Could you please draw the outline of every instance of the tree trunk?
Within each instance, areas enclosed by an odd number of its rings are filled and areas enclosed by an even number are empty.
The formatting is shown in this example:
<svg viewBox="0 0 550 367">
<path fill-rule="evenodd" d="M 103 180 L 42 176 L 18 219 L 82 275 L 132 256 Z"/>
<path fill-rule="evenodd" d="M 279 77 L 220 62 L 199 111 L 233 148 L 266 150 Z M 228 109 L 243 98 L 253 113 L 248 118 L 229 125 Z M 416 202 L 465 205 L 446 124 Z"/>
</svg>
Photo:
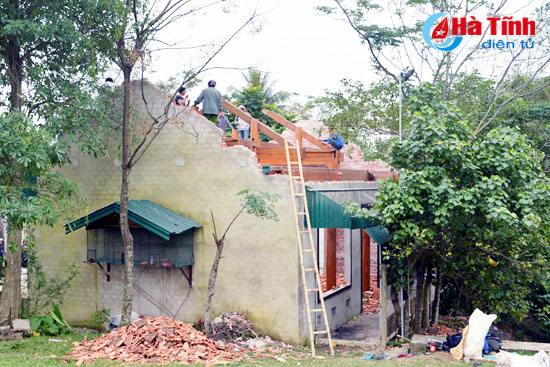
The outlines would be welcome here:
<svg viewBox="0 0 550 367">
<path fill-rule="evenodd" d="M 409 299 L 407 300 L 403 300 L 404 304 L 403 312 L 404 316 L 404 325 L 403 323 L 404 328 L 404 332 L 402 336 L 408 338 L 410 335 L 409 329 L 410 330 L 409 324 L 410 322 L 410 302 L 409 300 L 411 296 L 409 292 L 407 295 Z"/>
<path fill-rule="evenodd" d="M 390 297 L 396 318 L 396 321 L 399 329 L 400 331 L 401 320 L 402 315 L 401 314 L 401 310 L 399 300 L 399 292 L 396 288 L 394 284 L 392 284 L 391 287 Z"/>
<path fill-rule="evenodd" d="M 419 334 L 421 330 L 421 323 L 422 319 L 424 302 L 423 303 L 424 290 L 425 276 L 426 266 L 425 261 L 421 260 L 418 264 L 416 273 L 417 277 L 415 306 L 413 324 L 413 331 L 415 334 Z"/>
<path fill-rule="evenodd" d="M 22 231 L 18 229 L 13 231 L 13 239 L 10 240 L 6 235 L 5 257 L 6 255 L 6 272 L 2 292 L 0 298 L 0 324 L 11 323 L 11 320 L 19 318 L 21 307 L 21 251 Z M 9 245 L 7 245 L 12 242 L 16 249 L 16 251 L 12 252 Z"/>
<path fill-rule="evenodd" d="M 130 124 L 131 102 L 131 68 L 124 68 L 124 95 L 123 110 L 122 133 L 122 162 L 121 167 L 122 173 L 120 206 L 120 225 L 121 233 L 124 244 L 125 254 L 124 263 L 125 267 L 122 310 L 121 325 L 126 325 L 130 322 L 132 311 L 134 274 L 133 276 L 134 263 L 133 238 L 129 228 L 128 215 L 129 190 L 131 169 L 130 160 L 131 153 L 130 148 Z"/>
<path fill-rule="evenodd" d="M 0 322 L 9 321 L 18 317 L 21 310 L 21 238 L 22 234 L 21 230 L 13 230 L 14 237 L 13 242 L 16 247 L 16 252 L 14 253 L 9 250 L 7 231 L 10 227 L 11 221 L 7 217 L 7 229 L 4 228 L 5 239 L 6 273 L 4 280 L 2 293 L 0 299 Z M 8 37 L 7 47 L 3 50 L 7 61 L 8 76 L 10 83 L 10 111 L 20 113 L 22 106 L 21 95 L 22 97 L 22 64 L 20 46 L 16 35 Z M 16 13 L 19 9 L 19 0 L 10 0 L 10 4 Z"/>
<path fill-rule="evenodd" d="M 10 110 L 20 112 L 22 105 L 21 99 L 22 91 L 22 64 L 20 48 L 17 36 L 9 36 L 7 46 L 5 50 L 8 70 L 9 70 L 8 75 L 10 82 Z M 9 0 L 15 12 L 19 11 L 19 0 Z"/>
<path fill-rule="evenodd" d="M 424 306 L 422 322 L 422 328 L 426 328 L 430 326 L 430 292 L 432 283 L 433 275 L 433 269 L 430 265 L 427 270 L 426 281 L 425 281 L 423 298 L 424 302 Z"/>
<path fill-rule="evenodd" d="M 224 240 L 220 241 L 216 239 L 216 244 L 217 248 L 215 257 L 212 266 L 209 278 L 207 296 L 205 304 L 204 320 L 204 329 L 206 335 L 211 335 L 212 331 L 209 312 L 210 312 L 211 302 L 214 294 L 215 284 L 217 276 L 219 263 L 220 262 L 224 244 Z"/>
<path fill-rule="evenodd" d="M 439 318 L 439 313 L 440 297 L 442 282 L 442 274 L 438 269 L 437 271 L 435 287 L 434 295 L 434 299 L 432 305 L 431 323 L 434 324 L 438 324 Z"/>
</svg>

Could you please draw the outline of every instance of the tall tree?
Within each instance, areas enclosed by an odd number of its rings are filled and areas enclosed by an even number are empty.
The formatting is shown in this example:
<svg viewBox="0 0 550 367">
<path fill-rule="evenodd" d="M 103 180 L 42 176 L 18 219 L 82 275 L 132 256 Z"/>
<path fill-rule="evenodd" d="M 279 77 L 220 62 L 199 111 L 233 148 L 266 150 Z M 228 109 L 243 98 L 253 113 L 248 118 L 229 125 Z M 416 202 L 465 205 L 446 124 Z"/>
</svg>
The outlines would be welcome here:
<svg viewBox="0 0 550 367">
<path fill-rule="evenodd" d="M 474 139 L 493 123 L 506 105 L 517 99 L 536 92 L 528 86 L 537 78 L 543 75 L 550 63 L 550 57 L 548 52 L 550 27 L 549 20 L 550 4 L 543 0 L 530 1 L 527 5 L 507 0 L 497 1 L 480 0 L 472 1 L 462 1 L 458 0 L 444 1 L 421 0 L 402 2 L 381 2 L 374 0 L 334 0 L 335 6 L 322 6 L 317 9 L 328 14 L 337 14 L 349 24 L 369 50 L 375 68 L 398 82 L 399 76 L 404 70 L 414 68 L 416 79 L 442 85 L 440 92 L 443 99 L 447 100 L 449 90 L 461 74 L 470 74 L 478 70 L 495 83 L 484 112 L 476 122 Z M 452 51 L 440 51 L 428 46 L 423 37 L 423 23 L 431 14 L 444 13 L 454 17 L 462 17 L 467 23 L 476 19 L 480 22 L 480 35 L 465 36 L 462 44 Z M 535 34 L 513 38 L 517 42 L 515 48 L 505 50 L 493 48 L 487 49 L 482 46 L 484 42 L 495 37 L 490 34 L 489 22 L 484 19 L 488 16 L 495 18 L 511 14 L 524 16 L 527 8 L 533 10 L 529 17 L 536 22 Z M 535 42 L 532 48 L 521 47 L 520 40 L 524 42 L 528 39 Z M 519 73 L 529 76 L 522 80 L 515 77 Z M 543 89 L 550 84 L 550 80 L 537 88 Z"/>
<path fill-rule="evenodd" d="M 131 136 L 132 98 L 132 78 L 135 71 L 144 72 L 147 57 L 151 56 L 151 45 L 155 43 L 158 33 L 169 25 L 185 16 L 190 17 L 199 11 L 218 5 L 222 0 L 210 2 L 187 0 L 167 0 L 163 2 L 143 0 L 120 0 L 116 2 L 121 9 L 121 21 L 117 29 L 116 37 L 111 39 L 111 59 L 123 74 L 122 137 L 121 144 L 122 149 L 120 211 L 120 225 L 125 251 L 125 262 L 122 310 L 122 325 L 127 324 L 130 320 L 132 310 L 133 292 L 133 270 L 134 266 L 133 239 L 129 226 L 128 217 L 128 209 L 130 178 L 132 169 L 139 161 L 152 143 L 171 119 L 169 101 L 161 115 L 154 115 L 147 110 L 151 122 L 144 125 L 139 133 L 140 139 L 132 148 L 131 143 L 134 136 Z M 204 70 L 208 64 L 229 42 L 235 35 L 256 18 L 257 14 L 253 12 L 234 33 L 230 34 L 224 42 L 212 52 L 206 61 L 189 71 L 179 86 L 183 86 Z"/>
<path fill-rule="evenodd" d="M 0 216 L 7 218 L 9 232 L 16 239 L 6 241 L 11 249 L 8 253 L 7 274 L 0 302 L 0 321 L 17 317 L 20 309 L 20 259 L 21 231 L 24 225 L 39 223 L 53 225 L 56 217 L 74 194 L 74 187 L 60 176 L 48 173 L 50 168 L 65 161 L 61 152 L 72 141 L 78 141 L 82 149 L 97 154 L 102 149 L 102 138 L 98 132 L 103 125 L 89 123 L 102 115 L 102 110 L 93 99 L 95 77 L 102 68 L 100 47 L 96 44 L 106 30 L 106 21 L 113 18 L 108 1 L 69 0 L 65 1 L 27 0 L 10 0 L 0 2 L 0 90 L 5 93 L 0 103 L 3 108 L 0 123 L 2 136 L 0 151 Z"/>
<path fill-rule="evenodd" d="M 453 281 L 448 288 L 458 288 L 468 303 L 503 316 L 508 315 L 520 320 L 531 308 L 528 289 L 541 282 L 550 261 L 548 238 L 550 234 L 550 180 L 542 173 L 541 157 L 527 139 L 515 128 L 496 126 L 474 140 L 475 125 L 467 122 L 465 114 L 453 104 L 441 100 L 438 88 L 423 84 L 416 92 L 411 108 L 414 116 L 407 139 L 394 143 L 389 163 L 400 171 L 399 181 L 388 180 L 381 185 L 373 211 L 355 209 L 364 215 L 376 215 L 391 233 L 391 245 L 384 249 L 384 257 L 389 258 L 396 270 L 401 268 L 404 274 L 417 272 L 417 308 L 414 317 L 413 328 L 415 333 L 420 331 L 421 317 L 425 302 L 424 285 L 429 284 L 431 269 L 435 267 Z M 489 256 L 500 261 L 497 266 L 487 260 Z M 399 279 L 394 279 L 394 284 L 399 285 Z"/>
</svg>

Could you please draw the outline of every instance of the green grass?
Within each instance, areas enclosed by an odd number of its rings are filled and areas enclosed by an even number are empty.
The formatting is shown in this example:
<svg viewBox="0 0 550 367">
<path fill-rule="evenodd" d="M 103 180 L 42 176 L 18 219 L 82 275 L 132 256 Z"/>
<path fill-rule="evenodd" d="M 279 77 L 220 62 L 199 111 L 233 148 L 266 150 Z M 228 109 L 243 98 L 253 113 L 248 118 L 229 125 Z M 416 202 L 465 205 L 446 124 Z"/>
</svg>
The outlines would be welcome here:
<svg viewBox="0 0 550 367">
<path fill-rule="evenodd" d="M 268 366 L 297 366 L 304 367 L 315 366 L 338 367 L 342 366 L 381 367 L 401 366 L 416 367 L 440 367 L 465 366 L 464 363 L 452 361 L 447 353 L 438 353 L 431 355 L 422 355 L 409 358 L 380 361 L 366 361 L 362 359 L 364 351 L 359 349 L 348 348 L 337 350 L 336 357 L 327 357 L 319 359 L 292 360 L 298 354 L 279 354 L 288 362 L 283 364 L 273 359 L 257 359 L 252 362 L 243 362 L 233 365 L 247 367 Z M 65 335 L 53 338 L 67 341 L 61 343 L 48 341 L 51 337 L 43 336 L 26 338 L 22 340 L 0 342 L 0 367 L 53 366 L 71 366 L 77 361 L 66 358 L 66 354 L 72 347 L 72 341 L 82 341 L 84 335 Z M 128 364 L 104 360 L 98 360 L 88 366 L 120 366 Z M 96 338 L 98 334 L 88 334 L 89 339 Z M 171 363 L 164 366 L 180 366 L 183 364 Z M 484 363 L 483 366 L 495 366 L 490 363 Z M 325 351 L 320 352 L 326 355 Z"/>
</svg>

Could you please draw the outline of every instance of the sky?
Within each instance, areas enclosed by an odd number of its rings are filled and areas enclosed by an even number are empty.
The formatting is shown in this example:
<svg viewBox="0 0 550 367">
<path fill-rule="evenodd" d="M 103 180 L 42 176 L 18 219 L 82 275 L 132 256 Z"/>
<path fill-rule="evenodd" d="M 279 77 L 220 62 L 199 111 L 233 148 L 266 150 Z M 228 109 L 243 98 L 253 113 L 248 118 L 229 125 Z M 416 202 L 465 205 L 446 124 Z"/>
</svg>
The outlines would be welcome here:
<svg viewBox="0 0 550 367">
<path fill-rule="evenodd" d="M 209 64 L 210 69 L 200 75 L 201 84 L 189 90 L 192 101 L 206 87 L 207 80 L 216 79 L 218 90 L 225 94 L 229 87 L 242 88 L 245 83 L 242 75 L 250 66 L 268 73 L 275 83 L 275 91 L 284 91 L 298 93 L 294 100 L 303 102 L 306 96 L 322 96 L 325 90 L 335 91 L 341 89 L 340 79 L 347 78 L 368 84 L 380 78 L 372 69 L 372 58 L 367 47 L 348 23 L 335 16 L 329 16 L 316 10 L 316 6 L 329 5 L 334 7 L 334 0 L 201 0 L 205 3 L 212 1 L 218 4 L 179 19 L 158 34 L 159 44 L 149 45 L 149 49 L 163 48 L 155 52 L 144 76 L 154 82 L 166 81 L 170 77 L 202 64 L 206 57 L 241 26 L 254 9 L 261 15 L 254 23 L 237 34 Z M 484 76 L 496 78 L 513 56 L 510 52 L 497 50 L 478 53 L 469 67 L 481 71 Z M 406 52 L 407 48 L 400 48 L 399 54 L 384 53 L 382 61 L 392 66 L 394 74 L 412 65 L 417 68 L 415 78 L 428 81 L 433 72 L 425 64 L 414 59 L 415 55 Z M 508 7 L 502 10 L 502 15 L 526 16 L 538 4 L 545 3 L 545 0 L 527 0 L 527 5 L 514 0 L 508 2 Z M 389 15 L 397 10 L 387 5 L 383 11 L 369 13 L 369 21 L 380 25 L 397 26 Z M 425 9 L 414 14 L 404 14 L 407 22 L 423 21 L 433 13 L 433 9 Z M 468 54 L 467 46 L 474 46 L 479 38 L 470 37 L 456 50 Z M 443 52 L 430 49 L 422 43 L 423 52 L 430 52 L 438 59 Z M 479 10 L 474 13 L 481 19 L 487 16 Z M 458 61 L 461 54 L 453 51 Z M 524 74 L 530 70 L 525 67 Z"/>
<path fill-rule="evenodd" d="M 376 78 L 371 69 L 371 64 L 367 46 L 363 45 L 357 35 L 347 23 L 317 12 L 315 6 L 332 3 L 328 1 L 298 0 L 241 0 L 229 4 L 224 10 L 211 9 L 204 13 L 194 16 L 192 20 L 180 21 L 164 31 L 159 37 L 165 41 L 189 46 L 220 40 L 234 32 L 255 7 L 262 14 L 259 22 L 239 33 L 213 60 L 209 67 L 242 68 L 253 67 L 269 73 L 272 80 L 276 82 L 274 89 L 297 93 L 301 96 L 322 95 L 325 89 L 336 90 L 340 88 L 340 79 L 349 78 L 367 83 Z M 187 70 L 189 65 L 198 64 L 204 54 L 204 49 L 188 49 L 179 51 L 159 51 L 153 61 L 147 77 L 154 82 L 166 80 L 179 71 Z M 245 70 L 225 69 L 212 69 L 201 75 L 203 84 L 190 90 L 192 100 L 206 86 L 206 82 L 211 79 L 216 80 L 218 89 L 224 94 L 229 86 L 238 88 L 244 86 L 242 74 Z"/>
</svg>

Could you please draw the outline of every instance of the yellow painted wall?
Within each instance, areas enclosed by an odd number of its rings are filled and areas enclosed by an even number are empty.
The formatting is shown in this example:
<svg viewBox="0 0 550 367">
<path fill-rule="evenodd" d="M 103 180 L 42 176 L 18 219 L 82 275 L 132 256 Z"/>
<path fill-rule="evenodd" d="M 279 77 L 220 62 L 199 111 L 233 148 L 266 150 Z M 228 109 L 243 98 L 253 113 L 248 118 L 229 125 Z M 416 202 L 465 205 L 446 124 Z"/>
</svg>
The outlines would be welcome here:
<svg viewBox="0 0 550 367">
<path fill-rule="evenodd" d="M 224 228 L 240 208 L 236 193 L 245 188 L 258 189 L 282 195 L 276 207 L 280 222 L 264 221 L 243 213 L 229 233 L 219 271 L 211 315 L 215 316 L 223 310 L 244 311 L 260 330 L 288 342 L 298 343 L 302 341 L 298 307 L 299 279 L 295 228 L 287 176 L 266 176 L 262 174 L 254 153 L 243 147 L 221 148 L 221 131 L 201 116 L 172 106 L 170 113 L 178 123 L 169 122 L 131 173 L 130 200 L 148 199 L 202 224 L 203 228 L 195 232 L 193 282 L 191 290 L 179 269 L 156 269 L 136 267 L 135 273 L 138 284 L 157 298 L 181 320 L 194 323 L 202 316 L 208 278 L 215 251 L 212 235 L 210 207 L 214 213 L 218 228 Z M 81 271 L 65 299 L 62 311 L 70 322 L 83 324 L 90 323 L 90 313 L 103 308 L 111 308 L 111 314 L 121 313 L 121 283 L 115 280 L 107 282 L 105 276 L 89 265 L 82 262 L 86 259 L 86 231 L 84 227 L 66 236 L 60 222 L 55 228 L 38 228 L 35 234 L 40 258 L 48 275 L 62 274 L 69 264 L 76 263 Z M 80 184 L 90 212 L 119 200 L 120 186 L 120 158 L 115 144 L 109 158 L 96 159 L 73 152 L 70 157 L 72 164 L 61 169 L 65 176 Z M 153 114 L 160 115 L 169 99 L 158 89 L 145 81 L 144 89 L 149 108 Z M 135 291 L 135 312 L 150 314 L 163 314 Z M 140 86 L 135 84 L 133 96 L 134 109 L 139 110 L 143 105 Z M 134 121 L 152 121 L 143 113 L 134 113 Z M 122 266 L 112 266 L 113 273 L 122 275 Z M 74 218 L 85 215 L 87 211 L 81 210 Z"/>
</svg>

